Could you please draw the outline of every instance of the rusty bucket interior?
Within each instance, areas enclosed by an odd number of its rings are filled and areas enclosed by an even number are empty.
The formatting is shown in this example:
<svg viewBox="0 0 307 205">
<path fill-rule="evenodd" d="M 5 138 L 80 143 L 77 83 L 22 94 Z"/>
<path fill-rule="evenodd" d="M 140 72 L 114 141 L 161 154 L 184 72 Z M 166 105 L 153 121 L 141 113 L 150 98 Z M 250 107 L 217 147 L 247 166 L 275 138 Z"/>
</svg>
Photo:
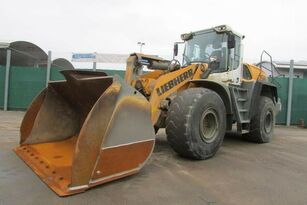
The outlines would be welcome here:
<svg viewBox="0 0 307 205">
<path fill-rule="evenodd" d="M 154 130 L 150 118 L 150 104 L 143 96 L 119 77 L 108 76 L 102 72 L 80 71 L 61 71 L 67 80 L 50 82 L 47 88 L 38 95 L 27 110 L 20 128 L 20 145 L 13 150 L 22 158 L 29 167 L 54 191 L 60 196 L 65 196 L 82 192 L 94 186 L 137 173 L 151 154 L 154 146 Z"/>
</svg>

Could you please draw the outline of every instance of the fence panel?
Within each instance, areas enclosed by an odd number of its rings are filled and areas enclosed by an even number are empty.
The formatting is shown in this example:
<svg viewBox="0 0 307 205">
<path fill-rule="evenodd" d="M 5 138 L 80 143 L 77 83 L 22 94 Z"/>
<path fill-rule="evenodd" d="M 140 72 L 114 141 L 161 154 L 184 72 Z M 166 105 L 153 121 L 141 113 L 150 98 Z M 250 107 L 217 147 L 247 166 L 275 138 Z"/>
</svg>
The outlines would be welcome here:
<svg viewBox="0 0 307 205">
<path fill-rule="evenodd" d="M 279 84 L 281 86 L 277 86 L 278 90 L 278 97 L 281 99 L 282 109 L 277 115 L 276 118 L 276 124 L 286 124 L 287 110 L 288 91 L 288 87 L 289 79 L 287 78 L 277 78 L 275 79 Z"/>
<path fill-rule="evenodd" d="M 293 81 L 293 88 L 292 105 L 291 124 L 298 124 L 300 119 L 304 119 L 305 123 L 307 122 L 307 79 L 305 79 L 295 78 Z"/>
<path fill-rule="evenodd" d="M 10 79 L 9 88 L 8 105 L 8 109 L 14 110 L 25 109 L 29 106 L 33 99 L 41 90 L 45 88 L 46 74 L 46 68 L 21 67 L 15 66 L 10 67 Z M 4 100 L 4 94 L 5 72 L 5 66 L 0 66 L 0 107 L 3 108 Z M 58 68 L 51 68 L 50 77 L 50 81 L 64 80 L 63 75 L 59 71 L 61 70 Z M 124 78 L 124 71 L 118 70 L 102 70 L 109 75 L 114 75 L 116 74 Z"/>
<path fill-rule="evenodd" d="M 21 109 L 26 109 L 34 98 L 45 86 L 46 72 L 46 68 L 40 68 L 24 67 L 12 66 L 10 72 L 9 94 L 8 103 L 8 108 L 12 110 Z M 303 118 L 306 123 L 307 121 L 307 79 L 302 79 L 294 78 L 293 82 L 292 113 L 291 124 L 298 124 L 299 120 Z M 282 109 L 280 113 L 278 113 L 276 120 L 276 124 L 285 124 L 286 122 L 287 107 L 288 89 L 288 85 L 289 81 L 288 78 L 276 78 L 276 79 L 280 85 L 278 89 L 278 94 L 281 100 L 282 105 Z M 5 66 L 0 66 L 0 107 L 3 108 L 4 94 Z M 50 79 L 51 81 L 58 80 L 64 80 L 64 77 L 59 73 L 60 69 L 58 68 L 51 68 Z M 109 75 L 114 75 L 116 74 L 124 78 L 125 71 L 121 70 L 100 70 L 105 72 Z"/>
<path fill-rule="evenodd" d="M 50 76 L 50 80 L 52 81 L 65 80 L 64 76 L 58 71 L 62 71 L 61 70 L 60 68 L 53 67 L 52 69 L 51 67 Z"/>
<path fill-rule="evenodd" d="M 32 101 L 32 100 L 45 86 L 46 72 L 46 68 L 21 67 L 16 66 L 12 66 L 10 70 L 9 96 L 8 97 L 8 109 L 26 109 Z"/>
<path fill-rule="evenodd" d="M 5 66 L 1 66 L 0 64 L 0 108 L 3 108 L 4 106 L 4 94 L 5 78 Z"/>
<path fill-rule="evenodd" d="M 307 79 L 294 78 L 293 81 L 292 101 L 291 114 L 291 123 L 292 125 L 296 125 L 298 124 L 300 119 L 304 119 L 305 122 L 307 122 Z M 276 79 L 280 85 L 278 89 L 278 94 L 281 100 L 282 105 L 282 109 L 280 113 L 277 115 L 276 119 L 276 123 L 279 124 L 286 124 L 287 110 L 288 97 L 288 93 L 289 79 L 287 78 L 276 78 Z"/>
</svg>

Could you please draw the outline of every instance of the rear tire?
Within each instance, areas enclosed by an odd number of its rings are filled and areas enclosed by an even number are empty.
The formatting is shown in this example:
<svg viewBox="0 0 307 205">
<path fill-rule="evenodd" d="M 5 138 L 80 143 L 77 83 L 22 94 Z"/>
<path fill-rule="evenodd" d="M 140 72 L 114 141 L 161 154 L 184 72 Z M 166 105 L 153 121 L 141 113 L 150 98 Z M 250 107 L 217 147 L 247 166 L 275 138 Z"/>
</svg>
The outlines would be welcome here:
<svg viewBox="0 0 307 205">
<path fill-rule="evenodd" d="M 166 120 L 166 129 L 167 139 L 171 147 L 180 155 L 184 157 L 196 159 L 206 159 L 212 157 L 217 151 L 221 145 L 224 138 L 226 127 L 226 110 L 223 101 L 217 93 L 211 90 L 204 88 L 190 88 L 178 94 L 171 104 L 168 113 Z"/>
<path fill-rule="evenodd" d="M 265 96 L 261 96 L 259 106 L 255 116 L 252 118 L 250 126 L 250 132 L 245 135 L 245 138 L 249 141 L 255 142 L 258 143 L 265 143 L 270 142 L 273 135 L 274 128 L 275 122 L 275 109 L 274 104 L 271 98 Z"/>
</svg>

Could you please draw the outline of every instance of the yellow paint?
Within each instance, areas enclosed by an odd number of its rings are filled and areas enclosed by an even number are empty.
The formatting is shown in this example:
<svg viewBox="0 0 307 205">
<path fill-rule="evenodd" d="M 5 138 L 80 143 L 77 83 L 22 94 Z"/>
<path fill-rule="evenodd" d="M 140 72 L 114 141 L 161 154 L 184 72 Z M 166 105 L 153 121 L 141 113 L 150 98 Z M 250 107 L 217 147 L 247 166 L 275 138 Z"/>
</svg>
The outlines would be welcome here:
<svg viewBox="0 0 307 205">
<path fill-rule="evenodd" d="M 165 92 L 159 96 L 157 90 L 158 89 L 163 85 L 173 79 L 190 70 L 190 68 L 194 74 L 197 69 L 198 65 L 192 64 L 194 65 L 191 65 L 173 72 L 170 72 L 161 76 L 156 82 L 156 83 L 151 93 L 151 95 L 149 101 L 152 107 L 152 112 L 151 110 L 152 116 L 152 121 L 154 125 L 157 121 L 161 112 L 159 108 L 160 106 L 161 101 L 165 99 L 172 94 L 176 93 L 181 87 L 186 86 L 188 82 L 192 79 L 193 79 L 194 75 L 191 76 L 186 79 L 172 88 Z"/>
<path fill-rule="evenodd" d="M 245 64 L 248 68 L 252 76 L 252 79 L 250 80 L 244 79 L 243 77 L 242 81 L 248 82 L 252 81 L 261 80 L 267 80 L 267 76 L 268 77 L 266 73 L 258 67 L 251 64 L 249 64 L 245 63 Z"/>
</svg>

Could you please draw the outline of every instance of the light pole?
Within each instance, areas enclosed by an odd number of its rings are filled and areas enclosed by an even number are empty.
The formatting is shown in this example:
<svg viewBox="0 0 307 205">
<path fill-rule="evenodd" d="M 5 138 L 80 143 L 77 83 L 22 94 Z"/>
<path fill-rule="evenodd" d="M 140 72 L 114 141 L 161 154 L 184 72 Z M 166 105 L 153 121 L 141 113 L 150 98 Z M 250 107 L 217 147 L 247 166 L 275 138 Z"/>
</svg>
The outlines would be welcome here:
<svg viewBox="0 0 307 205">
<path fill-rule="evenodd" d="M 140 53 L 142 53 L 142 48 L 145 44 L 145 42 L 138 42 L 137 45 L 140 46 Z"/>
</svg>

